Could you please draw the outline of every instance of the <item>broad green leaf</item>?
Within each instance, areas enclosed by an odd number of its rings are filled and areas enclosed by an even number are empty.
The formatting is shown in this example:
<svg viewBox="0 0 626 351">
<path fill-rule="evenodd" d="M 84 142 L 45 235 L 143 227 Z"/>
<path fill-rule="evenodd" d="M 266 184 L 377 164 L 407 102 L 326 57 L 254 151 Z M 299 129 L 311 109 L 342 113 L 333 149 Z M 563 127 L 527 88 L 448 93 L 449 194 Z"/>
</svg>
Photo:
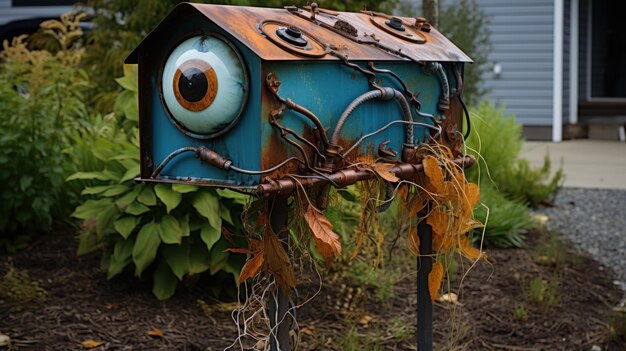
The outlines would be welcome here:
<svg viewBox="0 0 626 351">
<path fill-rule="evenodd" d="M 151 210 L 146 206 L 136 201 L 130 204 L 125 210 L 126 213 L 137 216 L 147 212 Z"/>
<path fill-rule="evenodd" d="M 128 206 L 136 200 L 139 194 L 146 185 L 139 184 L 132 191 L 126 194 L 121 197 L 116 201 L 116 205 L 122 210 L 126 209 Z"/>
<path fill-rule="evenodd" d="M 189 273 L 193 274 L 197 274 L 206 271 L 209 267 L 209 263 L 210 259 L 209 252 L 204 245 L 193 245 L 193 243 L 190 247 L 189 264 Z"/>
<path fill-rule="evenodd" d="M 138 276 L 152 263 L 156 255 L 158 248 L 161 243 L 160 236 L 158 232 L 158 227 L 154 221 L 144 225 L 138 233 L 133 249 L 132 254 L 133 260 L 136 266 L 135 273 Z"/>
<path fill-rule="evenodd" d="M 132 240 L 118 240 L 115 245 L 113 252 L 110 259 L 109 265 L 107 271 L 107 279 L 111 279 L 118 274 L 123 271 L 124 268 L 131 263 L 131 256 L 133 247 L 135 242 L 131 239 Z"/>
<path fill-rule="evenodd" d="M 118 208 L 111 202 L 108 206 L 103 209 L 96 217 L 96 231 L 99 241 L 103 239 L 104 235 L 111 234 L 115 232 L 114 223 L 120 214 Z"/>
<path fill-rule="evenodd" d="M 221 270 L 225 261 L 230 257 L 230 253 L 224 250 L 229 249 L 230 245 L 227 240 L 223 239 L 214 244 L 211 250 L 210 255 L 209 267 L 210 267 L 211 274 L 214 274 Z"/>
<path fill-rule="evenodd" d="M 157 203 L 156 197 L 152 187 L 147 186 L 143 188 L 143 189 L 140 193 L 137 198 L 138 201 L 145 205 L 150 206 L 155 206 Z"/>
<path fill-rule="evenodd" d="M 114 226 L 115 230 L 125 239 L 128 239 L 129 236 L 135 228 L 138 222 L 138 218 L 136 217 L 127 216 L 118 219 L 115 221 Z"/>
<path fill-rule="evenodd" d="M 113 186 L 109 189 L 101 193 L 102 196 L 107 197 L 114 197 L 127 192 L 132 188 L 126 185 L 118 184 L 120 185 L 115 185 Z"/>
<path fill-rule="evenodd" d="M 163 256 L 172 271 L 176 276 L 181 281 L 189 269 L 190 263 L 190 246 L 187 241 L 183 241 L 180 245 L 162 245 L 161 248 Z"/>
<path fill-rule="evenodd" d="M 161 237 L 161 242 L 168 244 L 180 244 L 182 239 L 182 231 L 180 225 L 178 221 L 175 217 L 170 215 L 167 215 L 162 218 L 161 223 L 159 223 L 159 233 Z"/>
<path fill-rule="evenodd" d="M 203 241 L 206 245 L 207 250 L 210 251 L 216 242 L 220 239 L 221 235 L 220 230 L 214 228 L 205 222 L 200 229 L 200 235 Z"/>
<path fill-rule="evenodd" d="M 135 100 L 125 106 L 124 106 L 123 110 L 126 117 L 130 120 L 134 121 L 138 121 L 139 110 L 138 109 L 138 104 L 135 96 Z"/>
<path fill-rule="evenodd" d="M 115 79 L 116 82 L 125 89 L 130 91 L 137 92 L 138 92 L 138 84 L 137 77 L 129 76 L 126 75 Z"/>
<path fill-rule="evenodd" d="M 33 179 L 33 177 L 31 176 L 23 175 L 20 179 L 20 188 L 23 192 L 24 191 L 29 188 L 32 183 Z"/>
<path fill-rule="evenodd" d="M 91 252 L 95 250 L 99 247 L 97 237 L 95 234 L 87 231 L 82 231 L 79 235 L 79 242 L 76 255 L 80 256 Z"/>
<path fill-rule="evenodd" d="M 240 273 L 247 259 L 246 255 L 242 254 L 231 254 L 227 260 L 226 260 L 222 266 L 222 270 L 233 275 L 235 279 L 235 282 L 239 282 Z"/>
<path fill-rule="evenodd" d="M 81 193 L 81 195 L 92 195 L 99 194 L 114 187 L 116 185 L 105 185 L 101 186 L 85 187 Z"/>
<path fill-rule="evenodd" d="M 218 197 L 207 191 L 203 191 L 196 194 L 193 199 L 192 203 L 193 207 L 197 210 L 199 214 L 208 219 L 209 222 L 212 227 L 221 230 L 221 219 L 219 211 L 220 206 Z"/>
<path fill-rule="evenodd" d="M 176 277 L 170 269 L 165 260 L 161 260 L 154 274 L 153 287 L 152 291 L 155 296 L 160 300 L 164 300 L 169 298 L 173 296 L 176 291 L 178 281 Z"/>
<path fill-rule="evenodd" d="M 249 196 L 242 194 L 232 190 L 226 189 L 216 189 L 217 194 L 221 197 L 223 198 L 227 198 L 233 200 L 235 203 L 243 205 L 247 204 L 248 200 L 249 200 Z"/>
<path fill-rule="evenodd" d="M 116 155 L 116 154 L 115 150 L 108 145 L 105 147 L 95 147 L 91 149 L 93 155 L 98 159 L 104 161 L 109 161 L 112 157 Z"/>
<path fill-rule="evenodd" d="M 189 214 L 185 214 L 182 218 L 179 219 L 179 221 L 181 228 L 181 232 L 183 237 L 187 237 L 191 234 L 190 233 Z"/>
<path fill-rule="evenodd" d="M 221 206 L 220 209 L 220 216 L 223 220 L 232 225 L 234 225 L 234 223 L 232 219 L 230 209 L 225 206 Z"/>
<path fill-rule="evenodd" d="M 104 181 L 111 180 L 116 180 L 119 178 L 114 175 L 116 174 L 101 172 L 78 172 L 73 174 L 66 179 L 68 181 L 79 179 L 86 180 L 100 180 Z"/>
<path fill-rule="evenodd" d="M 81 219 L 86 219 L 95 218 L 103 211 L 110 207 L 113 203 L 111 199 L 100 199 L 96 200 L 89 200 L 85 201 L 82 205 L 78 206 L 72 214 L 73 217 Z"/>
<path fill-rule="evenodd" d="M 118 183 L 120 179 L 123 175 L 124 174 L 120 171 L 116 171 L 107 169 L 103 171 L 102 170 L 103 175 L 111 180 L 118 181 Z"/>
<path fill-rule="evenodd" d="M 140 165 L 137 164 L 127 170 L 124 174 L 119 181 L 121 183 L 126 181 L 131 180 L 139 176 L 140 174 Z"/>
<path fill-rule="evenodd" d="M 196 192 L 199 188 L 199 186 L 190 184 L 182 184 L 174 183 L 176 184 L 172 184 L 172 190 L 179 193 L 183 193 Z"/>
<path fill-rule="evenodd" d="M 182 199 L 182 195 L 179 193 L 172 190 L 170 185 L 166 184 L 158 184 L 155 186 L 155 190 L 157 197 L 166 205 L 166 210 L 168 214 L 179 205 Z"/>
</svg>

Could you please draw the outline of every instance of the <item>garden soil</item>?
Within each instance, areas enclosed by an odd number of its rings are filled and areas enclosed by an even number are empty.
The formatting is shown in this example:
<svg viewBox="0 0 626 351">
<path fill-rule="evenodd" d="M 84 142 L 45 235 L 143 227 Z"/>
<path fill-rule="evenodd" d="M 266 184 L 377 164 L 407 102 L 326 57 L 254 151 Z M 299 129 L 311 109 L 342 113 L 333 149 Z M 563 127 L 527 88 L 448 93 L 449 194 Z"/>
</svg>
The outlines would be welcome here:
<svg viewBox="0 0 626 351">
<path fill-rule="evenodd" d="M 223 350 L 233 343 L 238 334 L 230 313 L 234 304 L 207 305 L 201 301 L 210 301 L 196 289 L 181 288 L 172 299 L 162 302 L 155 300 L 148 284 L 126 274 L 109 281 L 99 267 L 99 258 L 96 254 L 76 258 L 76 241 L 72 233 L 57 233 L 43 236 L 28 248 L 15 254 L 0 254 L 0 276 L 4 276 L 10 269 L 28 273 L 30 279 L 46 291 L 46 300 L 41 304 L 29 303 L 21 308 L 11 307 L 6 299 L 0 301 L 0 333 L 11 337 L 11 350 L 83 350 L 100 343 L 94 350 Z M 614 285 L 611 271 L 585 256 L 575 253 L 568 245 L 565 263 L 551 262 L 540 257 L 533 250 L 540 234 L 535 233 L 530 236 L 528 249 L 488 249 L 489 261 L 477 264 L 463 278 L 462 290 L 458 289 L 458 278 L 444 285 L 459 295 L 457 304 L 435 303 L 434 337 L 437 350 L 592 350 L 623 350 L 611 337 L 609 325 L 613 307 L 622 299 L 622 293 Z M 298 311 L 299 337 L 299 350 L 415 350 L 415 271 L 403 275 L 397 282 L 393 296 L 381 302 L 374 297 L 376 291 L 337 282 L 324 285 L 318 295 Z M 303 299 L 318 292 L 318 284 L 306 283 L 299 287 L 299 297 Z M 530 287 L 534 278 L 541 280 L 548 289 L 537 295 Z M 82 344 L 87 341 L 98 342 L 93 345 Z"/>
</svg>

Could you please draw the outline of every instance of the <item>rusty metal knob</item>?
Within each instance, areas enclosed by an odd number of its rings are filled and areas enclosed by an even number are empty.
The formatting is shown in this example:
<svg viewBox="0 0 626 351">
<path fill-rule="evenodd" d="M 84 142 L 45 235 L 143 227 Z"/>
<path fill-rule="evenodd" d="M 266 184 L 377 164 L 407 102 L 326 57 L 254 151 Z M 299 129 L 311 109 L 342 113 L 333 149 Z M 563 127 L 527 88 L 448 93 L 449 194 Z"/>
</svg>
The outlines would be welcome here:
<svg viewBox="0 0 626 351">
<path fill-rule="evenodd" d="M 276 34 L 283 40 L 290 44 L 300 47 L 306 47 L 308 43 L 307 39 L 302 33 L 299 29 L 293 26 L 289 26 L 287 27 L 281 27 L 276 30 Z"/>
<path fill-rule="evenodd" d="M 405 26 L 404 28 L 403 22 L 400 18 L 396 17 L 391 17 L 391 19 L 390 20 L 385 22 L 386 25 L 396 30 L 403 31 L 405 31 Z"/>
</svg>

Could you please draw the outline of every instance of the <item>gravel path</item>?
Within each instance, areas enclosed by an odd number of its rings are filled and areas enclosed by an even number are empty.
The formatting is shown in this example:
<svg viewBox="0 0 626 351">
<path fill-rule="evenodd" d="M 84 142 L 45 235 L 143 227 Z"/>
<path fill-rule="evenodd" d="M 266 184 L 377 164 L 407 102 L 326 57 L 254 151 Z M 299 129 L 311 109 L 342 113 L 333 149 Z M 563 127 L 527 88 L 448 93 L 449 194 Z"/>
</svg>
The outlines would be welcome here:
<svg viewBox="0 0 626 351">
<path fill-rule="evenodd" d="M 544 208 L 539 211 L 549 217 L 547 224 L 548 229 L 558 232 L 573 242 L 575 246 L 590 253 L 596 259 L 614 270 L 621 284 L 622 288 L 626 290 L 626 190 L 562 188 L 556 199 L 556 206 L 551 208 Z"/>
</svg>

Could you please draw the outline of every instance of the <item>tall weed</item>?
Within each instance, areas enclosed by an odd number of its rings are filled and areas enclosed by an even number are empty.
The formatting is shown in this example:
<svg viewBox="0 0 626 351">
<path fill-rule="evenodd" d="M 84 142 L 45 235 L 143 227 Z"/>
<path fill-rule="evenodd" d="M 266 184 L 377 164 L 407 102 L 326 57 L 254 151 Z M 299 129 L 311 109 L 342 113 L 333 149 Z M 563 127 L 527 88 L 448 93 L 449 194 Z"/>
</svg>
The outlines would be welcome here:
<svg viewBox="0 0 626 351">
<path fill-rule="evenodd" d="M 0 57 L 0 146 L 2 152 L 0 158 L 0 245 L 12 250 L 22 248 L 33 234 L 50 229 L 55 218 L 66 218 L 78 198 L 64 188 L 64 180 L 68 173 L 69 159 L 66 152 L 74 145 L 72 135 L 84 130 L 87 111 L 82 92 L 89 84 L 88 75 L 77 66 L 85 53 L 78 39 L 83 34 L 78 26 L 81 16 L 66 16 L 60 21 L 47 21 L 42 24 L 42 30 L 57 39 L 60 49 L 55 54 L 44 50 L 29 50 L 26 36 L 15 37 L 11 43 L 5 40 Z"/>
</svg>

